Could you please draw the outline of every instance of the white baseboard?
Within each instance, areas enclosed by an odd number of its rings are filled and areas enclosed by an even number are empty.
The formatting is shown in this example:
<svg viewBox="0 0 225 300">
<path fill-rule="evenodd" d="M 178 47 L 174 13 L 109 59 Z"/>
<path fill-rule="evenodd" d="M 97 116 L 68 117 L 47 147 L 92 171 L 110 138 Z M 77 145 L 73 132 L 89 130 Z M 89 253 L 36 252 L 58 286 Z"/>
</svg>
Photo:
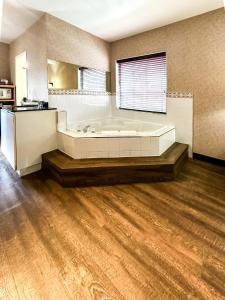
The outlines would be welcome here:
<svg viewBox="0 0 225 300">
<path fill-rule="evenodd" d="M 41 170 L 42 166 L 42 164 L 40 163 L 23 169 L 17 170 L 17 172 L 20 177 L 36 172 L 40 170 Z"/>
</svg>

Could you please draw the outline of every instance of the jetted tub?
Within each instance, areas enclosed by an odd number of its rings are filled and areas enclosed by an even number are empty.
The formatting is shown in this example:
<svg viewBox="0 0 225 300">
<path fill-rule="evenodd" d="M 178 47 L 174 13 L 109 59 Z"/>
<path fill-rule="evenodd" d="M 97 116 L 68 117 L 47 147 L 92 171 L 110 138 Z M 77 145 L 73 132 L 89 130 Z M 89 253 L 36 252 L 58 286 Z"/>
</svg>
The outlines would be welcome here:
<svg viewBox="0 0 225 300">
<path fill-rule="evenodd" d="M 159 156 L 169 148 L 175 141 L 175 128 L 171 125 L 162 125 L 154 123 L 135 121 L 128 119 L 110 118 L 106 120 L 105 119 L 101 119 L 90 121 L 80 122 L 76 125 L 65 126 L 65 118 L 59 117 L 58 130 L 58 149 L 75 159 L 96 158 L 136 157 L 149 156 Z M 62 120 L 62 119 L 64 119 L 64 126 Z"/>
</svg>

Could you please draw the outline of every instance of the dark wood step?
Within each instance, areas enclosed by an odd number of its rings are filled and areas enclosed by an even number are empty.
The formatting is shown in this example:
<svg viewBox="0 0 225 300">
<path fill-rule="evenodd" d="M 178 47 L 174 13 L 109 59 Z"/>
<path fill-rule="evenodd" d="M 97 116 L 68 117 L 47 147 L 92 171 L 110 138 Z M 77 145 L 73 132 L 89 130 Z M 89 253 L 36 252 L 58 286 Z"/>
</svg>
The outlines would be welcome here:
<svg viewBox="0 0 225 300">
<path fill-rule="evenodd" d="M 100 185 L 107 185 L 123 183 L 141 182 L 162 181 L 172 180 L 176 177 L 188 156 L 188 145 L 177 143 L 175 143 L 162 155 L 158 157 L 110 158 L 86 159 L 73 159 L 58 150 L 43 154 L 43 169 L 50 172 L 57 181 L 64 186 L 77 186 Z"/>
</svg>

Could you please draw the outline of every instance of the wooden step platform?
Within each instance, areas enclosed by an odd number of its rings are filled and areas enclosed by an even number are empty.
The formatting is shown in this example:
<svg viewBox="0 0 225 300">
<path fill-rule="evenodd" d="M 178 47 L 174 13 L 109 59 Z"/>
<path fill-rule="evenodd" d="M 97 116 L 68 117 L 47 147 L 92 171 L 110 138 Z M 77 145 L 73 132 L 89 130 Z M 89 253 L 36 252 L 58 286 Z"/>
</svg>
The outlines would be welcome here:
<svg viewBox="0 0 225 300">
<path fill-rule="evenodd" d="M 66 187 L 79 186 L 102 185 L 108 185 L 124 183 L 164 181 L 173 180 L 177 175 L 188 157 L 188 145 L 177 143 L 175 143 L 162 155 L 158 157 L 113 158 L 95 159 L 73 159 L 58 150 L 43 154 L 43 170 L 48 171 L 61 185 Z"/>
</svg>

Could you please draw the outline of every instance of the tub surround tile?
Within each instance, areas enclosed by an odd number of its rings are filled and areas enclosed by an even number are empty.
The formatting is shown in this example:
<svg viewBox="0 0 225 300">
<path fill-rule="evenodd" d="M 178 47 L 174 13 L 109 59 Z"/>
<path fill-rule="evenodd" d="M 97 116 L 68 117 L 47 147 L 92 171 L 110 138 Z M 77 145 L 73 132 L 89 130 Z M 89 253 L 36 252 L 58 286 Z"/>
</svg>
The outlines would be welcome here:
<svg viewBox="0 0 225 300">
<path fill-rule="evenodd" d="M 140 157 L 142 157 L 155 156 L 151 153 L 150 149 L 149 151 L 140 151 L 141 153 Z"/>
<path fill-rule="evenodd" d="M 130 151 L 130 157 L 140 157 L 142 152 L 143 151 L 138 150 L 140 151 Z"/>
<path fill-rule="evenodd" d="M 49 95 L 49 105 L 56 107 L 60 110 L 64 110 L 67 111 L 67 128 L 74 129 L 80 121 L 87 122 L 94 119 L 100 119 L 104 118 L 104 120 L 111 117 L 123 117 L 134 120 L 141 121 L 151 121 L 157 123 L 168 125 L 168 124 L 176 126 L 176 140 L 179 142 L 189 144 L 189 155 L 192 156 L 193 112 L 193 99 L 188 91 L 169 91 L 167 101 L 167 114 L 165 115 L 149 113 L 129 111 L 120 110 L 116 108 L 116 97 L 108 95 L 56 95 Z M 142 146 L 145 142 L 141 141 L 140 149 L 147 150 L 147 146 Z M 115 142 L 115 145 L 111 144 L 111 150 L 115 148 L 116 152 L 118 148 Z M 65 128 L 65 125 L 61 125 Z"/>
<path fill-rule="evenodd" d="M 58 121 L 57 126 L 58 130 L 62 130 L 66 131 L 67 129 L 67 112 L 65 111 L 60 111 L 62 112 L 58 112 Z"/>
<path fill-rule="evenodd" d="M 109 152 L 118 152 L 119 154 L 119 148 L 120 150 L 119 143 L 120 139 L 118 138 L 114 138 L 115 137 L 111 138 L 108 138 L 108 146 Z"/>
<path fill-rule="evenodd" d="M 120 151 L 119 153 L 119 157 L 131 157 L 131 151 Z"/>
<path fill-rule="evenodd" d="M 120 139 L 119 146 L 120 152 L 129 150 L 130 151 L 136 151 L 140 150 L 140 138 L 126 137 Z"/>
<path fill-rule="evenodd" d="M 147 151 L 149 152 L 149 155 L 154 156 L 158 156 L 159 154 L 159 138 L 157 137 L 151 137 L 149 138 L 150 140 L 150 147 Z"/>
<path fill-rule="evenodd" d="M 151 138 L 149 137 L 141 137 L 140 140 L 140 149 L 143 151 L 148 151 L 150 149 L 151 145 Z"/>
<path fill-rule="evenodd" d="M 64 143 L 63 135 L 60 133 L 58 133 L 57 137 L 57 141 L 58 149 L 64 152 L 64 148 L 65 148 L 63 143 Z"/>
<path fill-rule="evenodd" d="M 80 152 L 77 156 L 81 158 L 81 159 L 85 159 L 88 158 L 88 153 L 84 152 Z"/>
<path fill-rule="evenodd" d="M 113 158 L 120 157 L 120 152 L 118 151 L 116 152 L 108 152 L 108 156 L 109 158 Z"/>
<path fill-rule="evenodd" d="M 112 95 L 112 116 L 119 118 L 129 118 L 135 121 L 144 121 L 167 125 L 171 125 L 175 126 L 176 130 L 176 141 L 182 143 L 189 144 L 189 156 L 192 156 L 193 134 L 193 97 L 189 98 L 183 97 L 180 98 L 176 97 L 172 98 L 168 97 L 167 100 L 167 114 L 161 114 L 146 112 L 140 112 L 117 109 L 116 104 L 116 97 Z"/>
<path fill-rule="evenodd" d="M 98 151 L 96 156 L 93 156 L 94 159 L 95 157 L 98 158 L 103 158 L 101 157 L 106 158 L 108 158 L 108 152 L 103 151 L 99 151 L 99 153 Z"/>
<path fill-rule="evenodd" d="M 67 111 L 67 122 L 68 126 L 72 125 L 72 128 L 74 128 L 72 124 L 87 120 L 87 121 L 93 119 L 100 118 L 104 118 L 111 115 L 111 97 L 107 95 L 99 96 L 77 95 L 49 95 L 49 106 L 56 105 L 53 107 L 57 107 L 58 111 Z"/>
<path fill-rule="evenodd" d="M 159 137 L 159 153 L 160 155 L 173 144 L 176 138 L 175 137 L 175 129 L 172 130 Z"/>
<path fill-rule="evenodd" d="M 161 155 L 163 152 L 175 142 L 175 129 L 170 130 L 170 127 L 164 127 L 164 133 L 160 136 L 152 136 L 126 137 L 128 136 L 120 137 L 86 137 L 84 136 L 80 137 L 76 132 L 72 131 L 62 130 L 62 132 L 58 132 L 58 146 L 60 150 L 72 157 L 76 159 L 95 158 L 123 157 L 157 156 Z"/>
<path fill-rule="evenodd" d="M 104 140 L 106 139 L 101 139 L 96 138 L 92 139 L 88 145 L 88 149 L 90 149 L 89 152 L 93 152 L 92 151 L 96 152 L 107 151 L 107 141 Z"/>
</svg>

